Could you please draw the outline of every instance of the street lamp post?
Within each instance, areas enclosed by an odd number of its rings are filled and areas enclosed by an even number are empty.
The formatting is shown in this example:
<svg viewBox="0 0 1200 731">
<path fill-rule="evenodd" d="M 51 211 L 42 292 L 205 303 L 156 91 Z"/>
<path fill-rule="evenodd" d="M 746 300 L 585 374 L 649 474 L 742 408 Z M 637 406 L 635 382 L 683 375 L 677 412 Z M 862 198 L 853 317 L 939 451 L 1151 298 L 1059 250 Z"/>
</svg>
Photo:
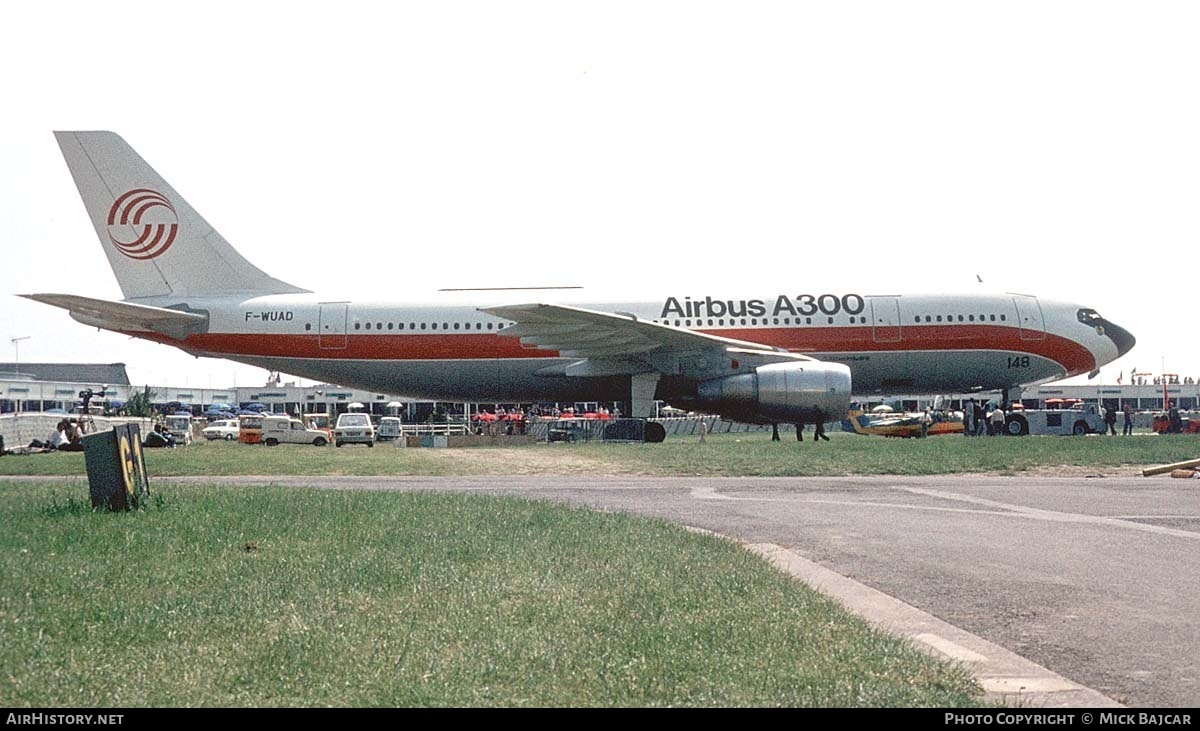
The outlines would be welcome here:
<svg viewBox="0 0 1200 731">
<path fill-rule="evenodd" d="M 15 362 L 14 367 L 16 375 L 19 377 L 19 342 L 30 339 L 32 336 L 22 336 L 9 339 L 14 348 L 15 354 Z M 19 414 L 20 410 L 20 400 L 16 398 L 16 405 L 15 412 Z"/>
<path fill-rule="evenodd" d="M 31 339 L 31 336 L 22 336 L 20 337 L 15 337 L 10 339 L 10 343 L 13 345 L 15 353 L 15 370 L 17 375 L 19 375 L 19 342 Z"/>
</svg>

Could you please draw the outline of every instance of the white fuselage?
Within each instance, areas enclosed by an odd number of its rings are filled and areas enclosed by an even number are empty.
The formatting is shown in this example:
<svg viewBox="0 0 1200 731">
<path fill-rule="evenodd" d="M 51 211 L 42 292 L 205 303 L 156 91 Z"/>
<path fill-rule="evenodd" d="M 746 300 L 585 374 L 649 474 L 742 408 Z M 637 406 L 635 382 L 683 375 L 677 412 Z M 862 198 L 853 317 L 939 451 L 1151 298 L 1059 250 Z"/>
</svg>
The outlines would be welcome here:
<svg viewBox="0 0 1200 731">
<path fill-rule="evenodd" d="M 695 397 L 706 406 L 754 420 L 807 420 L 832 417 L 846 406 L 851 393 L 943 393 L 1001 389 L 1090 372 L 1125 353 L 1133 344 L 1133 336 L 1086 307 L 1023 295 L 872 295 L 853 290 L 786 288 L 742 297 L 676 292 L 646 301 L 567 306 L 528 298 L 557 297 L 564 291 L 475 290 L 472 296 L 492 302 L 431 302 L 419 304 L 350 301 L 324 297 L 270 276 L 243 257 L 118 134 L 96 130 L 55 132 L 96 234 L 126 299 L 120 302 L 50 292 L 25 296 L 68 310 L 81 322 L 169 344 L 199 355 L 221 357 L 314 379 L 386 393 L 439 400 L 497 401 L 626 400 L 646 412 L 653 396 L 682 402 Z"/>
</svg>

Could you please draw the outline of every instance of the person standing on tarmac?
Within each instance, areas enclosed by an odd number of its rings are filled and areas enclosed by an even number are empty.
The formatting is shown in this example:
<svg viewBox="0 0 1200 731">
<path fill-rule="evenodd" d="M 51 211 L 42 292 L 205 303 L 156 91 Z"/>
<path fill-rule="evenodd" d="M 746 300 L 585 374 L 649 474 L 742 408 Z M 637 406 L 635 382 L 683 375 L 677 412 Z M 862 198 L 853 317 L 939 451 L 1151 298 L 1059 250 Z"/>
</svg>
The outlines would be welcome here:
<svg viewBox="0 0 1200 731">
<path fill-rule="evenodd" d="M 1177 406 L 1171 405 L 1168 411 L 1168 433 L 1173 434 L 1178 434 L 1182 433 L 1182 420 Z"/>
<path fill-rule="evenodd" d="M 1115 437 L 1116 433 L 1115 427 L 1116 421 L 1116 409 L 1112 407 L 1106 407 L 1104 410 L 1104 421 L 1106 428 L 1106 433 Z"/>
<path fill-rule="evenodd" d="M 1006 414 L 1000 405 L 997 405 L 993 411 L 989 415 L 990 429 L 990 433 L 993 437 L 1005 434 L 1005 426 Z"/>
</svg>

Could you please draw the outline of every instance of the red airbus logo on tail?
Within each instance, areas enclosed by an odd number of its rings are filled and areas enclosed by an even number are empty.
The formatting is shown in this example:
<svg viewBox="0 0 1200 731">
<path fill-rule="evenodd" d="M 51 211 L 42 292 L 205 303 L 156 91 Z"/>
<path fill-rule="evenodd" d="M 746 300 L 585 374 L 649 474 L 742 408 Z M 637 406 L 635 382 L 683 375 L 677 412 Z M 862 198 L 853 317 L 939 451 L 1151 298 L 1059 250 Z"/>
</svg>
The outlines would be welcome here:
<svg viewBox="0 0 1200 731">
<path fill-rule="evenodd" d="M 108 215 L 109 238 L 122 254 L 132 259 L 141 260 L 153 259 L 166 251 L 174 241 L 178 230 L 178 218 L 173 205 L 164 195 L 149 189 L 133 189 L 119 196 L 113 204 Z M 115 226 L 127 227 L 137 234 L 137 238 L 131 241 L 120 240 L 113 232 Z"/>
</svg>

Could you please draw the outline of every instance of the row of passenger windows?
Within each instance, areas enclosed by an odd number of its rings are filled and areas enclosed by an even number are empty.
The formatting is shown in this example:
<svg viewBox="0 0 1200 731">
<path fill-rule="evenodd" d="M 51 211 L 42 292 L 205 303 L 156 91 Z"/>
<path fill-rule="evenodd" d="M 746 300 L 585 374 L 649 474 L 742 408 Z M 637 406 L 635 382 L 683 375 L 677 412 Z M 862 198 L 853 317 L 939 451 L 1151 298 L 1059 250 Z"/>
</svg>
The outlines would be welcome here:
<svg viewBox="0 0 1200 731">
<path fill-rule="evenodd" d="M 977 315 L 919 315 L 914 317 L 914 323 L 951 322 L 987 322 L 1006 321 L 1005 314 Z M 656 320 L 652 322 L 680 327 L 705 326 L 726 326 L 726 319 L 693 319 Z M 728 319 L 729 326 L 744 325 L 791 325 L 793 318 L 786 317 L 782 318 L 773 318 Z M 794 325 L 813 325 L 813 317 L 795 317 Z M 868 324 L 868 318 L 849 316 L 849 324 Z M 828 324 L 834 324 L 835 317 L 826 317 Z"/>
<path fill-rule="evenodd" d="M 398 330 L 402 331 L 406 329 L 411 330 L 474 330 L 478 331 L 487 330 L 499 330 L 504 328 L 506 324 L 489 322 L 485 324 L 479 322 L 471 323 L 447 322 L 419 323 L 411 322 L 407 324 L 401 323 L 365 322 L 367 323 L 354 322 L 354 330 Z M 311 331 L 312 327 L 311 323 L 305 323 L 305 331 Z"/>
<path fill-rule="evenodd" d="M 957 315 L 947 315 L 943 317 L 942 315 L 925 315 L 923 321 L 920 315 L 914 317 L 914 323 L 944 322 L 955 322 L 957 317 L 957 322 L 967 322 L 1006 321 L 1006 316 L 1003 314 L 998 315 L 994 314 L 988 315 L 965 315 L 959 314 Z"/>
<path fill-rule="evenodd" d="M 500 330 L 506 326 L 502 323 L 461 323 L 457 322 L 427 323 L 407 323 L 407 330 Z M 918 315 L 914 317 L 914 323 L 949 322 L 971 322 L 1006 321 L 1005 314 L 977 315 L 960 315 L 951 315 Z M 657 324 L 673 325 L 679 327 L 726 326 L 726 319 L 719 318 L 701 319 L 652 320 Z M 744 325 L 792 325 L 793 317 L 776 318 L 731 318 L 727 321 L 730 326 Z M 405 323 L 357 322 L 353 325 L 355 330 L 406 330 Z M 796 317 L 794 325 L 813 325 L 813 317 Z M 849 316 L 849 324 L 867 324 L 867 317 Z M 827 322 L 832 325 L 835 321 L 835 317 L 828 317 Z M 312 330 L 311 324 L 305 324 L 305 330 Z"/>
<path fill-rule="evenodd" d="M 652 320 L 657 324 L 673 325 L 677 327 L 692 327 L 694 322 L 695 327 L 712 326 L 723 326 L 727 323 L 726 319 L 713 319 L 700 319 Z M 728 319 L 728 324 L 732 326 L 741 325 L 762 326 L 771 325 L 791 325 L 793 318 L 788 317 L 782 318 L 752 318 Z M 794 320 L 796 325 L 805 324 L 809 325 L 813 324 L 813 317 L 801 318 L 797 316 Z M 868 318 L 851 316 L 848 321 L 852 324 L 866 324 Z M 828 324 L 834 324 L 835 317 L 827 317 Z"/>
</svg>

